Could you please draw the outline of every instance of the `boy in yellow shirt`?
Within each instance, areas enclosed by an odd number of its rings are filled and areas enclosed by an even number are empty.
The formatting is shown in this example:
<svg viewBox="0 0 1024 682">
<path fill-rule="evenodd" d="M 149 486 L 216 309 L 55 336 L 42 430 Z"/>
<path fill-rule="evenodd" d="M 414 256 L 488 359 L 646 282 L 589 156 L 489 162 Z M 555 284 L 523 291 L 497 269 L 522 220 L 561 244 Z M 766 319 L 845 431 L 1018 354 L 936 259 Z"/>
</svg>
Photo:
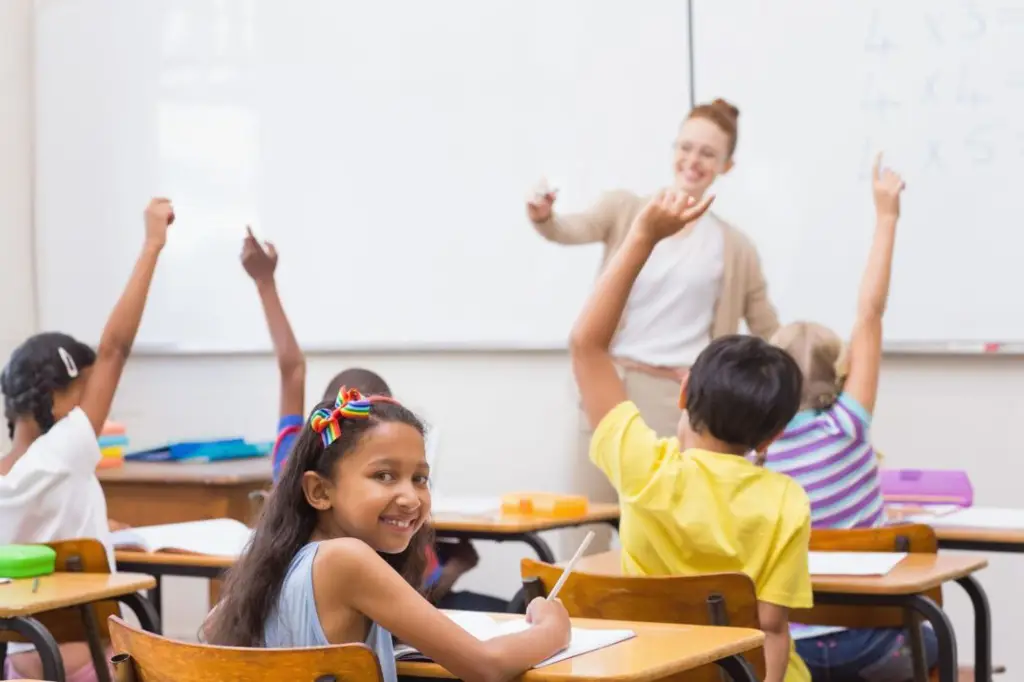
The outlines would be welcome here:
<svg viewBox="0 0 1024 682">
<path fill-rule="evenodd" d="M 571 344 L 573 368 L 585 411 L 595 430 L 590 455 L 618 492 L 622 509 L 620 529 L 624 572 L 635 575 L 686 575 L 725 572 L 745 572 L 756 584 L 759 621 L 765 633 L 766 682 L 810 682 L 808 670 L 793 649 L 789 633 L 789 609 L 813 606 L 808 562 L 810 513 L 808 497 L 797 482 L 748 461 L 745 454 L 765 451 L 799 409 L 803 374 L 789 355 L 756 337 L 726 336 L 714 340 L 698 357 L 681 386 L 678 438 L 661 439 L 646 425 L 635 405 L 630 401 L 608 349 L 634 282 L 660 240 L 687 237 L 679 232 L 706 212 L 710 198 L 698 203 L 674 189 L 656 196 L 636 219 L 624 244 L 604 270 L 574 329 Z"/>
</svg>

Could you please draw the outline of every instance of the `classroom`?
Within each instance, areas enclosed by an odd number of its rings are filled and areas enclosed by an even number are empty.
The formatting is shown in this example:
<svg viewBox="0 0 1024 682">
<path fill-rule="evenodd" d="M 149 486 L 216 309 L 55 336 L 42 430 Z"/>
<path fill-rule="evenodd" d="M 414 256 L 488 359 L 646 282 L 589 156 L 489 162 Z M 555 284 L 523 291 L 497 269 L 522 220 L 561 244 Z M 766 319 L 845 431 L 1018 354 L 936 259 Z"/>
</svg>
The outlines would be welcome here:
<svg viewBox="0 0 1024 682">
<path fill-rule="evenodd" d="M 556 0 L 341 3 L 330 0 L 0 0 L 0 385 L 9 429 L 0 429 L 0 648 L 0 679 L 120 680 L 461 678 L 486 680 L 927 680 L 1024 679 L 1015 618 L 1023 609 L 1024 516 L 1013 426 L 1024 414 L 1024 314 L 1011 181 L 1024 157 L 1024 85 L 1018 65 L 1024 12 L 1007 0 L 816 3 L 805 0 Z M 395 471 L 353 472 L 377 451 Z"/>
</svg>

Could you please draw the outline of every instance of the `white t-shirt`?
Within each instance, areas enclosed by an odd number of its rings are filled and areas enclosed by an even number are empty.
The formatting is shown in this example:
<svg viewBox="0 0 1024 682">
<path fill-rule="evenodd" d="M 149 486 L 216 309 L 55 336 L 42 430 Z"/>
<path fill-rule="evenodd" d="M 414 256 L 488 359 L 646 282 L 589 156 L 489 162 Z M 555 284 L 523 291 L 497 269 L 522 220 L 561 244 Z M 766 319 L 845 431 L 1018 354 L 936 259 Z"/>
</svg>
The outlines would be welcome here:
<svg viewBox="0 0 1024 682">
<path fill-rule="evenodd" d="M 657 244 L 633 286 L 624 311 L 624 323 L 614 338 L 611 349 L 612 355 L 654 366 L 671 367 L 690 367 L 709 341 L 724 268 L 724 229 L 719 220 L 709 213 L 690 228 Z"/>
<path fill-rule="evenodd" d="M 76 408 L 32 444 L 6 475 L 0 475 L 0 544 L 30 544 L 80 538 L 97 538 L 106 547 L 110 568 L 115 569 L 113 548 L 110 541 L 105 497 L 95 473 L 101 454 L 97 437 L 87 416 L 80 408 Z M 10 643 L 10 653 L 32 649 L 31 645 Z"/>
</svg>

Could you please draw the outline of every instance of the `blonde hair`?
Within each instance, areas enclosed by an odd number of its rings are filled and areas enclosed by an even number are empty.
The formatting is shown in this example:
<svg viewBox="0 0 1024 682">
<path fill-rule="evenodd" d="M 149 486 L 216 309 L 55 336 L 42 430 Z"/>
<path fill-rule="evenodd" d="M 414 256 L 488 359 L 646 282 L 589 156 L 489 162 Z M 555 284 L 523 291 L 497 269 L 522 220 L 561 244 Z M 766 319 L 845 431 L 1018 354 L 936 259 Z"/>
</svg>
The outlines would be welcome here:
<svg viewBox="0 0 1024 682">
<path fill-rule="evenodd" d="M 800 408 L 821 411 L 829 409 L 834 405 L 842 391 L 848 371 L 847 347 L 835 332 L 819 324 L 808 322 L 797 322 L 783 326 L 769 339 L 772 344 L 786 351 L 797 363 L 803 374 L 803 385 Z"/>
</svg>

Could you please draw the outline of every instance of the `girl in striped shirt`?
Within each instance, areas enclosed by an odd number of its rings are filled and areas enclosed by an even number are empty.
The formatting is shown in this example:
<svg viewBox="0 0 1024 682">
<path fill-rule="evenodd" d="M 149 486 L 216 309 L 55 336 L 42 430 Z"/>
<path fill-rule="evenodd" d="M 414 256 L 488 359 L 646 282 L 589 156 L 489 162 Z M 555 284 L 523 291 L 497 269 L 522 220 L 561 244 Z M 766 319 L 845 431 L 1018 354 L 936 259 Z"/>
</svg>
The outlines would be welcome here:
<svg viewBox="0 0 1024 682">
<path fill-rule="evenodd" d="M 880 156 L 873 169 L 873 192 L 877 219 L 874 237 L 861 284 L 855 323 L 848 347 L 830 329 L 808 322 L 793 323 L 779 330 L 771 341 L 792 355 L 805 374 L 801 409 L 768 451 L 764 466 L 793 477 L 806 490 L 811 502 L 812 528 L 874 528 L 884 525 L 886 520 L 878 470 L 878 459 L 870 441 L 870 428 L 877 394 L 882 344 L 882 319 L 888 295 L 896 226 L 904 183 L 897 173 L 880 167 Z M 792 634 L 798 652 L 810 669 L 813 680 L 840 680 L 854 682 L 900 682 L 913 679 L 913 665 L 906 633 L 900 629 L 846 629 L 792 625 Z M 937 659 L 937 642 L 932 629 L 923 629 L 929 667 Z"/>
</svg>

